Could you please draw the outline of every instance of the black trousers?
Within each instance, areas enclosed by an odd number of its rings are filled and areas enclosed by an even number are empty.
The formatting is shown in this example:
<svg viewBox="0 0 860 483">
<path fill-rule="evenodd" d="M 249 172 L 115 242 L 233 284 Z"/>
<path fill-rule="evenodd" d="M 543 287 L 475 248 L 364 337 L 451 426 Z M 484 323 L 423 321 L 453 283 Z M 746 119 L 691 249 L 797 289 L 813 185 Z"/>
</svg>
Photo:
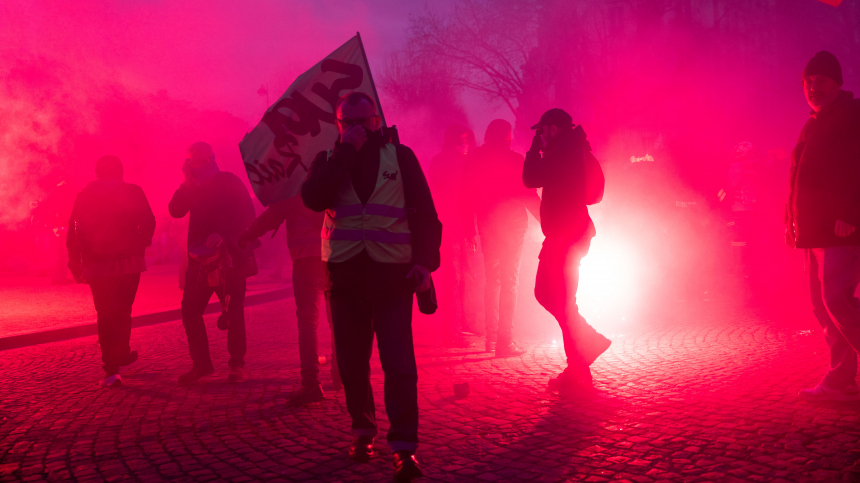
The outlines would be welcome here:
<svg viewBox="0 0 860 483">
<path fill-rule="evenodd" d="M 384 377 L 384 402 L 390 425 L 387 439 L 393 451 L 407 450 L 416 451 L 418 440 L 417 370 L 412 337 L 412 317 L 413 295 L 404 276 L 410 267 L 404 265 L 380 264 L 369 259 L 365 252 L 348 262 L 328 264 L 331 284 L 329 295 L 338 364 L 345 392 L 347 409 L 351 417 L 354 434 L 372 436 L 377 434 L 375 405 L 370 378 L 370 363 L 375 333 Z"/>
<path fill-rule="evenodd" d="M 110 376 L 118 372 L 119 365 L 128 355 L 130 351 L 131 316 L 132 308 L 141 277 L 140 273 L 134 273 L 108 277 L 100 277 L 89 281 L 95 308 L 97 312 L 97 323 L 99 342 L 101 348 L 103 365 L 106 375 Z"/>
<path fill-rule="evenodd" d="M 182 319 L 188 342 L 190 355 L 195 368 L 206 370 L 213 367 L 203 315 L 215 288 L 209 286 L 206 277 L 201 275 L 201 265 L 193 260 L 189 262 L 181 306 Z M 229 323 L 227 338 L 228 351 L 230 355 L 229 368 L 244 368 L 246 349 L 246 337 L 244 311 L 244 303 L 247 278 L 228 272 L 226 280 L 226 293 L 230 295 L 230 300 L 228 305 Z"/>
<path fill-rule="evenodd" d="M 483 228 L 479 226 L 484 262 L 486 280 L 484 297 L 485 317 L 485 326 L 488 341 L 496 342 L 499 347 L 504 347 L 512 342 L 513 320 L 517 302 L 519 269 L 524 240 L 524 232 L 513 230 L 503 230 L 492 228 Z"/>
</svg>

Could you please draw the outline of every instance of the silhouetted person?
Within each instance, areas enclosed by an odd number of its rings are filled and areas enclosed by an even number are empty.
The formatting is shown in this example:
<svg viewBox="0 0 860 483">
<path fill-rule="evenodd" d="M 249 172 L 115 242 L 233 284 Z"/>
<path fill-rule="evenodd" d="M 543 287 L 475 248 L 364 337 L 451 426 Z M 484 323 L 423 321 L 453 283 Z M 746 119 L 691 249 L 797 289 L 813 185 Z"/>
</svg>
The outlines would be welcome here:
<svg viewBox="0 0 860 483">
<path fill-rule="evenodd" d="M 596 231 L 586 205 L 599 202 L 603 195 L 604 181 L 600 165 L 591 153 L 591 148 L 581 125 L 574 128 L 571 116 L 561 109 L 551 109 L 542 115 L 539 122 L 532 127 L 536 132 L 530 149 L 526 155 L 522 178 L 527 188 L 543 188 L 540 209 L 542 230 L 545 236 L 536 277 L 535 294 L 538 302 L 556 318 L 562 331 L 567 367 L 559 377 L 550 381 L 551 389 L 565 390 L 591 387 L 592 379 L 589 365 L 610 346 L 610 341 L 596 332 L 579 313 L 576 303 L 580 261 L 587 253 Z"/>
<path fill-rule="evenodd" d="M 156 223 L 146 196 L 140 186 L 123 182 L 123 169 L 120 159 L 114 156 L 104 156 L 97 161 L 95 169 L 97 179 L 89 184 L 77 195 L 69 221 L 67 243 L 69 258 L 68 266 L 77 282 L 90 284 L 97 316 L 98 334 L 105 376 L 101 386 L 110 386 L 121 383 L 119 368 L 137 361 L 138 353 L 130 350 L 131 314 L 142 271 L 146 270 L 144 254 L 146 247 L 151 245 Z"/>
<path fill-rule="evenodd" d="M 428 181 L 435 195 L 434 200 L 439 219 L 445 222 L 445 229 L 442 236 L 440 273 L 441 279 L 437 285 L 439 292 L 442 344 L 451 347 L 468 347 L 469 343 L 463 335 L 463 331 L 466 317 L 465 300 L 467 273 L 469 266 L 468 259 L 471 249 L 468 245 L 461 221 L 463 206 L 463 172 L 468 157 L 474 147 L 474 135 L 466 126 L 452 125 L 446 129 L 443 147 L 440 153 L 432 158 L 428 172 Z"/>
<path fill-rule="evenodd" d="M 786 240 L 790 246 L 803 249 L 814 313 L 822 327 L 831 353 L 831 366 L 823 380 L 816 387 L 800 391 L 801 398 L 813 400 L 840 400 L 857 398 L 860 393 L 855 381 L 857 370 L 857 352 L 860 348 L 860 301 L 854 295 L 860 280 L 860 234 L 856 229 L 860 224 L 860 103 L 851 93 L 840 89 L 843 81 L 841 66 L 833 54 L 821 50 L 810 60 L 803 70 L 802 79 L 806 98 L 812 109 L 810 118 L 802 130 L 791 158 L 790 192 L 786 213 Z"/>
<path fill-rule="evenodd" d="M 320 368 L 317 331 L 321 306 L 325 305 L 328 324 L 331 331 L 331 312 L 325 297 L 326 268 L 321 258 L 321 233 L 324 216 L 305 207 L 299 195 L 273 204 L 261 214 L 239 238 L 239 246 L 243 248 L 266 232 L 277 229 L 285 221 L 288 250 L 293 261 L 292 281 L 298 326 L 302 386 L 300 390 L 290 398 L 290 405 L 297 406 L 324 400 L 324 394 L 319 377 Z M 335 355 L 332 361 L 331 375 L 335 391 L 342 388 Z M 334 355 L 334 337 L 332 333 L 331 347 Z"/>
<path fill-rule="evenodd" d="M 484 144 L 476 149 L 466 165 L 463 182 L 463 211 L 467 238 L 474 241 L 476 220 L 484 258 L 485 278 L 484 304 L 487 351 L 495 350 L 497 357 L 515 356 L 524 353 L 513 340 L 512 331 L 517 295 L 519 268 L 524 238 L 528 224 L 527 208 L 539 219 L 539 199 L 534 189 L 524 189 L 521 179 L 523 156 L 511 150 L 511 124 L 504 120 L 496 119 L 489 124 L 485 135 Z"/>
<path fill-rule="evenodd" d="M 227 343 L 230 356 L 228 382 L 244 382 L 246 343 L 244 304 L 247 277 L 257 273 L 256 260 L 252 250 L 241 250 L 236 243 L 239 235 L 255 218 L 253 204 L 247 189 L 236 175 L 218 169 L 211 146 L 203 142 L 197 142 L 188 148 L 188 156 L 182 168 L 185 180 L 170 200 L 168 208 L 173 217 L 180 218 L 189 213 L 188 243 L 189 259 L 181 307 L 182 317 L 193 365 L 190 371 L 179 377 L 179 384 L 190 384 L 214 372 L 203 314 L 216 288 L 223 287 L 227 309 Z M 201 261 L 205 256 L 215 260 L 210 263 Z"/>
<path fill-rule="evenodd" d="M 340 139 L 332 151 L 322 152 L 316 157 L 302 189 L 302 199 L 309 209 L 326 212 L 322 236 L 322 259 L 326 261 L 330 279 L 329 293 L 338 362 L 355 437 L 349 451 L 350 457 L 363 462 L 373 456 L 373 442 L 378 430 L 370 378 L 370 362 L 375 332 L 385 381 L 385 405 L 390 424 L 387 438 L 394 455 L 395 479 L 406 480 L 422 475 L 414 454 L 418 444 L 417 372 L 412 337 L 413 292 L 430 289 L 430 272 L 438 268 L 441 227 L 425 177 L 413 152 L 405 146 L 384 142 L 380 130 L 381 121 L 374 100 L 362 93 L 350 93 L 340 99 L 336 109 Z"/>
</svg>

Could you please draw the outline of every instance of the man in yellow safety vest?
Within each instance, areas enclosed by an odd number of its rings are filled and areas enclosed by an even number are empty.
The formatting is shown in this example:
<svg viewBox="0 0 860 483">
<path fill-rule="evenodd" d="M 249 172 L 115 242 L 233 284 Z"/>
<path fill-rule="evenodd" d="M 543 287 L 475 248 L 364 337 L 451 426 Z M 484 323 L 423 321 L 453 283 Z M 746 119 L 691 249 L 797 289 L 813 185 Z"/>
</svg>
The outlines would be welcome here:
<svg viewBox="0 0 860 483">
<path fill-rule="evenodd" d="M 430 285 L 430 272 L 438 269 L 440 261 L 441 227 L 428 185 L 418 160 L 409 147 L 384 141 L 380 130 L 381 122 L 374 100 L 365 94 L 354 91 L 338 100 L 336 112 L 340 139 L 331 151 L 318 153 L 302 189 L 302 197 L 306 206 L 315 211 L 326 211 L 322 235 L 322 257 L 327 265 L 329 280 L 328 288 L 338 363 L 354 434 L 349 456 L 356 461 L 366 461 L 374 455 L 373 442 L 378 430 L 370 378 L 370 360 L 375 332 L 385 379 L 385 404 L 390 423 L 387 439 L 394 455 L 394 475 L 397 480 L 410 481 L 422 474 L 414 455 L 418 442 L 417 372 L 412 336 L 413 293 L 427 290 Z"/>
</svg>

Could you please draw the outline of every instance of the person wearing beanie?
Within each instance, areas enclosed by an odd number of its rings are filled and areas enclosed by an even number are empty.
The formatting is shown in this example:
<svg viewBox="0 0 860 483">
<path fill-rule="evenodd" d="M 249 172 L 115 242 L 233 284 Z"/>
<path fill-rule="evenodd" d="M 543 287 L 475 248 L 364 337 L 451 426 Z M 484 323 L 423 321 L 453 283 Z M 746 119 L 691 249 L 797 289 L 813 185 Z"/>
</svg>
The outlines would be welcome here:
<svg viewBox="0 0 860 483">
<path fill-rule="evenodd" d="M 178 378 L 181 385 L 190 384 L 214 372 L 203 314 L 216 287 L 221 287 L 228 317 L 218 320 L 226 322 L 228 352 L 230 356 L 228 382 L 243 383 L 246 347 L 244 304 L 247 277 L 257 274 L 257 266 L 253 251 L 240 248 L 237 243 L 239 236 L 255 218 L 253 203 L 246 187 L 235 174 L 219 170 L 212 147 L 204 142 L 196 142 L 187 149 L 187 157 L 182 167 L 185 180 L 174 194 L 168 205 L 169 212 L 175 219 L 189 215 L 188 245 L 189 261 L 181 305 L 182 319 L 188 342 L 193 367 Z M 201 258 L 217 256 L 219 261 L 204 264 Z"/>
<path fill-rule="evenodd" d="M 803 250 L 814 314 L 821 325 L 831 354 L 830 368 L 818 386 L 800 391 L 800 398 L 817 401 L 860 399 L 860 392 L 855 381 L 857 370 L 857 352 L 860 348 L 860 302 L 854 295 L 860 280 L 860 233 L 857 229 L 860 225 L 860 100 L 841 88 L 843 82 L 841 65 L 832 53 L 820 51 L 808 62 L 802 73 L 802 84 L 807 101 L 812 109 L 791 156 L 790 192 L 786 210 L 786 241 L 792 247 Z"/>
<path fill-rule="evenodd" d="M 151 243 L 155 228 L 155 218 L 143 190 L 139 186 L 123 182 L 123 168 L 120 159 L 114 156 L 104 156 L 97 161 L 95 168 L 97 179 L 89 184 L 77 195 L 69 222 L 67 242 L 70 269 L 76 281 L 90 285 L 97 316 L 97 326 L 105 377 L 100 384 L 106 387 L 121 384 L 120 367 L 129 365 L 138 359 L 138 352 L 130 350 L 131 314 L 142 271 L 146 270 L 144 251 Z"/>
</svg>

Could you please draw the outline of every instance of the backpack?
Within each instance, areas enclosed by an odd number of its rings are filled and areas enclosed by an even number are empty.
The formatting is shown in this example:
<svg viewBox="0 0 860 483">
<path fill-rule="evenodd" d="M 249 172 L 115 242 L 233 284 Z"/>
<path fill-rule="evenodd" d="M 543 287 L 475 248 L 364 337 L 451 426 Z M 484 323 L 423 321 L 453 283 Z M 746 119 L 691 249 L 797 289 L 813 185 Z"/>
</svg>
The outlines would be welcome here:
<svg viewBox="0 0 860 483">
<path fill-rule="evenodd" d="M 599 162 L 589 149 L 583 156 L 585 177 L 586 195 L 586 205 L 592 205 L 599 203 L 603 198 L 605 187 L 605 177 Z"/>
</svg>

